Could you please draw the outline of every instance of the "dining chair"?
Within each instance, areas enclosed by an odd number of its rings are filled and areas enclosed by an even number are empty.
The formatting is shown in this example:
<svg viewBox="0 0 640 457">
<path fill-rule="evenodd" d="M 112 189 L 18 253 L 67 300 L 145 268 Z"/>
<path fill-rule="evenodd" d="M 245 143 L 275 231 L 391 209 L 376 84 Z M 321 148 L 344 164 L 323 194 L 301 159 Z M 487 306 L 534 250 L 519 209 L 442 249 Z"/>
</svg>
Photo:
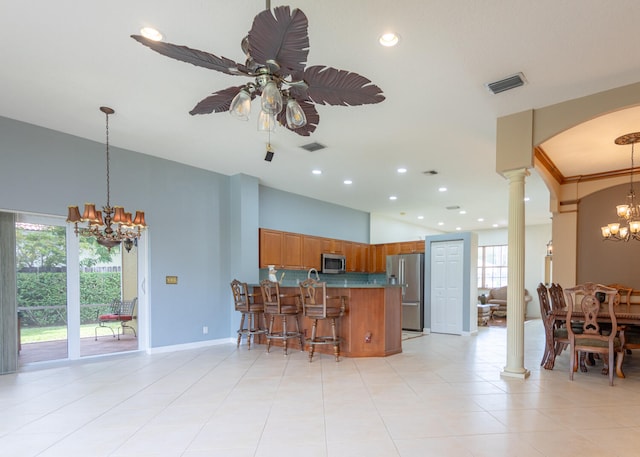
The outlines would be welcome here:
<svg viewBox="0 0 640 457">
<path fill-rule="evenodd" d="M 566 306 L 563 289 L 561 285 L 557 283 L 552 283 L 549 288 L 550 301 L 551 305 L 551 310 L 558 309 L 566 310 Z M 579 355 L 579 367 L 581 372 L 588 372 L 587 365 L 591 366 L 595 365 L 594 354 L 582 352 Z M 567 341 L 558 343 L 555 348 L 554 360 L 561 352 L 568 348 L 568 333 L 567 335 Z M 582 326 L 580 321 L 574 321 L 571 324 L 575 333 L 582 333 Z M 561 329 L 559 328 L 565 329 L 567 325 L 556 321 L 555 324 L 555 328 Z"/>
<path fill-rule="evenodd" d="M 626 306 L 626 311 L 630 313 L 631 299 L 631 295 L 633 291 L 633 288 L 617 283 L 612 284 L 608 284 L 607 287 L 616 288 L 617 292 L 614 303 L 614 306 L 618 307 L 622 305 Z"/>
<path fill-rule="evenodd" d="M 619 327 L 620 334 L 625 336 L 624 347 L 626 354 L 632 354 L 632 349 L 640 348 L 640 328 L 634 325 L 623 325 Z M 626 306 L 626 312 L 630 312 L 631 306 L 631 296 L 633 292 L 633 288 L 617 283 L 607 285 L 618 290 L 614 304 L 619 310 L 622 305 Z"/>
<path fill-rule="evenodd" d="M 610 386 L 613 386 L 614 366 L 615 361 L 618 373 L 622 373 L 621 367 L 624 355 L 622 344 L 617 331 L 617 324 L 614 306 L 615 297 L 617 290 L 603 285 L 589 282 L 564 290 L 567 313 L 566 319 L 570 324 L 573 319 L 580 320 L 582 324 L 582 333 L 575 332 L 572 325 L 566 325 L 569 338 L 569 346 L 571 354 L 570 371 L 570 380 L 573 380 L 574 373 L 578 368 L 578 355 L 579 351 L 601 354 L 604 363 L 603 374 L 608 374 Z M 611 331 L 603 331 L 600 324 L 603 317 L 611 324 Z M 603 294 L 602 306 L 598 294 Z"/>
<path fill-rule="evenodd" d="M 553 369 L 556 356 L 562 352 L 568 346 L 569 342 L 567 329 L 556 324 L 555 318 L 551 312 L 551 306 L 549 296 L 549 291 L 545 285 L 540 283 L 537 289 L 540 305 L 541 316 L 545 331 L 545 350 L 540 365 L 549 370 Z"/>
</svg>

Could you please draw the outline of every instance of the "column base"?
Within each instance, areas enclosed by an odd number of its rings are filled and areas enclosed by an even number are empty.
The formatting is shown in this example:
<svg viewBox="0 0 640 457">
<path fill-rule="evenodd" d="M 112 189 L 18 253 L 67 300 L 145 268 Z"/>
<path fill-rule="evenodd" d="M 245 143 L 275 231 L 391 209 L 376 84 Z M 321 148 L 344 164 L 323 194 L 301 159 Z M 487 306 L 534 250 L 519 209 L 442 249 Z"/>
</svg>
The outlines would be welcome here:
<svg viewBox="0 0 640 457">
<path fill-rule="evenodd" d="M 526 369 L 523 370 L 525 371 L 520 372 L 516 372 L 508 371 L 505 369 L 503 369 L 500 374 L 501 377 L 515 378 L 518 379 L 527 379 L 530 375 L 530 371 Z"/>
</svg>

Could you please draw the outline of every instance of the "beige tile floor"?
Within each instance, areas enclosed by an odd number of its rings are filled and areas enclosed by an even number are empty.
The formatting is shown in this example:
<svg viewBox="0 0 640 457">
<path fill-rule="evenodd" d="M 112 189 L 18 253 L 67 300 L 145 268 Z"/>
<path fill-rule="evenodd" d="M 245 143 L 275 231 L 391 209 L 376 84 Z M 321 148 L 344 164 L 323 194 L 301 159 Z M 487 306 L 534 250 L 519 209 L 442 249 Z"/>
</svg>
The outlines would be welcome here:
<svg viewBox="0 0 640 457">
<path fill-rule="evenodd" d="M 430 456 L 492 457 L 501 456 L 640 456 L 640 359 L 640 352 L 627 357 L 625 364 L 626 379 L 617 379 L 611 388 L 597 365 L 587 373 L 576 373 L 574 382 L 568 380 L 568 353 L 562 353 L 553 372 L 539 367 L 544 337 L 539 319 L 525 324 L 525 366 L 532 371 L 529 380 L 503 379 L 499 374 L 506 361 L 506 328 L 483 327 L 475 337 L 434 334 L 403 341 L 403 353 L 385 358 L 344 359 L 336 364 L 331 355 L 318 355 L 310 365 L 305 353 L 294 352 L 285 358 L 279 350 L 266 355 L 263 346 L 236 349 L 235 344 L 149 355 L 136 353 L 61 363 L 29 365 L 16 374 L 0 376 L 0 456 L 187 457 L 280 456 L 284 455 L 389 457 Z"/>
</svg>

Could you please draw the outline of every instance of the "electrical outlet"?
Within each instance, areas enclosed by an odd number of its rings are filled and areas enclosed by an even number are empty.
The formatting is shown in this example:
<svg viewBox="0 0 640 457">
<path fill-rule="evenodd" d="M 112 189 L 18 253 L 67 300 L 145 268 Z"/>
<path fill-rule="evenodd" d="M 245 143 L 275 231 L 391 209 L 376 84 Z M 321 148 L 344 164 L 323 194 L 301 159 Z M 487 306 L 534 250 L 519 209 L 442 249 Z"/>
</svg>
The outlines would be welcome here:
<svg viewBox="0 0 640 457">
<path fill-rule="evenodd" d="M 202 330 L 203 334 L 206 334 L 204 335 L 208 334 L 208 326 L 203 326 Z"/>
</svg>

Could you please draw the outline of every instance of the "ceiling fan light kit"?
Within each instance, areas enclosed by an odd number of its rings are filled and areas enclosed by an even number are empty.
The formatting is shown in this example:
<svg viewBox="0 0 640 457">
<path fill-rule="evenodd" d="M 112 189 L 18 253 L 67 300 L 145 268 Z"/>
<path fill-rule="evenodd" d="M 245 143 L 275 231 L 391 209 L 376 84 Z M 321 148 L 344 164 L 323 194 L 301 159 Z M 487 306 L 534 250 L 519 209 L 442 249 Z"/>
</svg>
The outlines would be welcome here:
<svg viewBox="0 0 640 457">
<path fill-rule="evenodd" d="M 319 122 L 319 115 L 314 104 L 351 106 L 380 103 L 385 99 L 380 88 L 359 74 L 322 65 L 305 67 L 309 50 L 308 19 L 300 9 L 291 10 L 289 6 L 280 6 L 270 9 L 270 2 L 266 1 L 267 8 L 255 17 L 251 29 L 241 42 L 241 47 L 246 59 L 244 64 L 237 63 L 227 58 L 179 45 L 152 40 L 139 35 L 131 35 L 132 38 L 164 56 L 227 74 L 253 78 L 253 80 L 243 85 L 220 90 L 202 100 L 190 111 L 190 115 L 229 111 L 235 117 L 242 120 L 248 120 L 251 110 L 251 100 L 260 95 L 261 105 L 258 122 L 258 130 L 272 131 L 277 123 L 302 136 L 308 136 L 314 132 Z"/>
<path fill-rule="evenodd" d="M 636 197 L 633 185 L 634 159 L 634 144 L 640 141 L 640 132 L 634 132 L 616 138 L 615 144 L 622 145 L 631 145 L 630 190 L 626 197 L 626 203 L 616 206 L 616 213 L 619 219 L 619 222 L 610 223 L 601 227 L 601 233 L 604 240 L 619 241 L 629 241 L 632 239 L 640 241 L 640 208 L 636 201 Z"/>
</svg>

